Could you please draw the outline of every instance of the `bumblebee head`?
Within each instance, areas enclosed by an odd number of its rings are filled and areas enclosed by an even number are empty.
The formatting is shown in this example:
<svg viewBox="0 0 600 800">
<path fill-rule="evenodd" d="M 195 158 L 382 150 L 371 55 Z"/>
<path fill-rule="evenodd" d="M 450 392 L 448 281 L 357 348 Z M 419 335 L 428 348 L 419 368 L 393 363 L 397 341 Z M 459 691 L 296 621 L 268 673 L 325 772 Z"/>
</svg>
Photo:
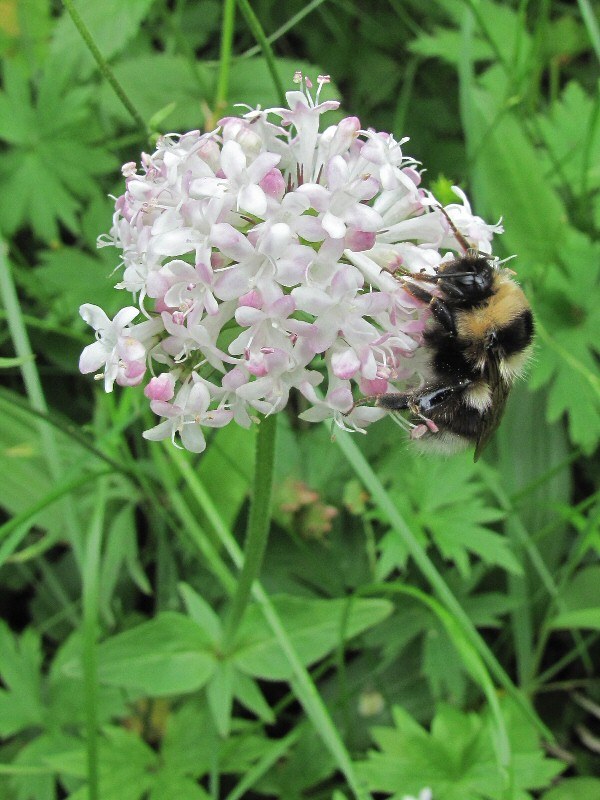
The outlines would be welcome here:
<svg viewBox="0 0 600 800">
<path fill-rule="evenodd" d="M 487 256 L 476 253 L 468 253 L 464 256 L 440 266 L 437 283 L 448 304 L 458 307 L 468 308 L 484 301 L 493 294 L 493 288 L 496 272 Z"/>
</svg>

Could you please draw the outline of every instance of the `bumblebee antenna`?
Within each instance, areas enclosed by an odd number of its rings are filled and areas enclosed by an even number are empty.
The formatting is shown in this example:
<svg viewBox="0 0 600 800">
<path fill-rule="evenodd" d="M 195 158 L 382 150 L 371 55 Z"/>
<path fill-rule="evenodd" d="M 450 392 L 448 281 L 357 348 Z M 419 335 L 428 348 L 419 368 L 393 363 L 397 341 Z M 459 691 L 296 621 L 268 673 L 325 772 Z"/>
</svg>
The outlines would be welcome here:
<svg viewBox="0 0 600 800">
<path fill-rule="evenodd" d="M 467 256 L 472 258 L 479 257 L 483 258 L 489 261 L 495 261 L 496 257 L 491 254 L 483 252 L 474 247 L 459 230 L 443 206 L 437 205 L 439 209 L 446 218 L 457 240 Z"/>
<path fill-rule="evenodd" d="M 478 252 L 476 248 L 473 247 L 459 230 L 444 207 L 441 204 L 437 206 L 447 220 L 449 225 L 453 232 L 456 239 L 464 251 L 465 253 L 472 252 Z"/>
</svg>

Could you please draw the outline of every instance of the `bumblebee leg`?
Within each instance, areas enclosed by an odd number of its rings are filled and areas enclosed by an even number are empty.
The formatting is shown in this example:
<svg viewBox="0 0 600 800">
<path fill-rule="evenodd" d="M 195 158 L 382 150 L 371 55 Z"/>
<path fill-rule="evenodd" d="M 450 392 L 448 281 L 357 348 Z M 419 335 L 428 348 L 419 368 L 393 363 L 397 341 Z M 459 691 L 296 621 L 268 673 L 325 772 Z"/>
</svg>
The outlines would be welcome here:
<svg viewBox="0 0 600 800">
<path fill-rule="evenodd" d="M 406 282 L 405 288 L 413 297 L 425 303 L 428 303 L 434 317 L 442 326 L 445 330 L 453 336 L 457 333 L 453 315 L 447 304 L 439 298 L 435 297 L 429 292 L 410 282 Z"/>
<path fill-rule="evenodd" d="M 391 411 L 398 411 L 410 409 L 424 415 L 441 405 L 457 394 L 462 392 L 472 383 L 468 379 L 455 385 L 432 388 L 424 387 L 418 391 L 407 393 L 399 393 L 395 392 L 369 396 L 364 397 L 355 402 L 351 410 L 358 406 L 372 404 L 376 407 Z"/>
<path fill-rule="evenodd" d="M 418 392 L 413 395 L 413 404 L 425 417 L 430 412 L 445 403 L 458 394 L 462 393 L 473 381 L 468 380 L 464 380 L 455 385 L 438 387 L 429 391 L 425 389 Z"/>
<path fill-rule="evenodd" d="M 411 393 L 401 393 L 393 392 L 363 397 L 356 402 L 353 407 L 372 403 L 374 406 L 382 408 L 386 410 L 395 411 L 409 409 L 414 401 L 414 395 Z"/>
</svg>

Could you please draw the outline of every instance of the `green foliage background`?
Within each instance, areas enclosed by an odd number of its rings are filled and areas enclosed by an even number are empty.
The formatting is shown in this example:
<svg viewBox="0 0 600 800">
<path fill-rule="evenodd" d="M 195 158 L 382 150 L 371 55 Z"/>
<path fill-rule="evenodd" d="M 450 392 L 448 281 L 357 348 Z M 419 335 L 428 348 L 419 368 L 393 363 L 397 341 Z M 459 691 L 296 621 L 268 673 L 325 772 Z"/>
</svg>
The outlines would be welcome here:
<svg viewBox="0 0 600 800">
<path fill-rule="evenodd" d="M 600 30 L 590 2 L 469 0 L 311 0 L 238 0 L 81 0 L 75 5 L 110 73 L 104 76 L 68 12 L 51 0 L 4 0 L 0 4 L 0 156 L 1 296 L 0 491 L 0 606 L 0 795 L 7 800 L 203 800 L 207 798 L 328 798 L 417 795 L 428 786 L 435 800 L 600 799 L 600 691 L 598 671 L 600 611 L 598 456 L 600 413 L 598 273 L 600 269 Z M 110 227 L 113 195 L 123 192 L 119 166 L 152 147 L 149 134 L 209 127 L 238 103 L 279 105 L 278 83 L 288 89 L 295 70 L 331 74 L 346 113 L 359 115 L 363 125 L 411 137 L 407 152 L 424 162 L 428 185 L 448 202 L 453 182 L 467 189 L 477 214 L 505 225 L 500 255 L 518 254 L 515 266 L 536 313 L 538 338 L 528 382 L 515 390 L 496 440 L 476 466 L 467 454 L 444 460 L 415 457 L 389 419 L 376 424 L 366 437 L 350 437 L 279 414 L 272 526 L 259 581 L 233 625 L 229 606 L 236 593 L 255 466 L 255 430 L 218 429 L 201 458 L 141 439 L 150 422 L 140 390 L 104 394 L 77 370 L 78 354 L 90 338 L 76 312 L 83 301 L 116 311 L 115 250 L 95 248 L 96 237 Z M 118 81 L 129 108 L 108 80 Z"/>
</svg>

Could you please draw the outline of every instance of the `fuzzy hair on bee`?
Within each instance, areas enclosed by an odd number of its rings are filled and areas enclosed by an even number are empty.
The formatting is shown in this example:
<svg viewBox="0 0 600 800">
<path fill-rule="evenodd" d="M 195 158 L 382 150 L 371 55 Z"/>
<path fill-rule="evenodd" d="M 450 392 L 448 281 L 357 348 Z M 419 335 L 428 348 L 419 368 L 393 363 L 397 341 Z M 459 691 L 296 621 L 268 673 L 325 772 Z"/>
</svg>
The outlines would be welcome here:
<svg viewBox="0 0 600 800">
<path fill-rule="evenodd" d="M 371 404 L 391 412 L 408 412 L 408 425 L 422 435 L 416 441 L 420 450 L 450 453 L 475 445 L 475 462 L 499 425 L 512 384 L 523 372 L 532 350 L 534 323 L 531 308 L 521 288 L 513 278 L 514 272 L 500 266 L 493 258 L 472 248 L 444 210 L 440 207 L 464 253 L 453 260 L 440 263 L 435 274 L 401 272 L 398 276 L 411 296 L 429 305 L 431 316 L 424 333 L 424 344 L 427 354 L 427 366 L 423 385 L 405 393 L 387 393 L 361 398 L 355 405 Z M 427 283 L 438 288 L 434 295 L 428 290 Z"/>
</svg>

